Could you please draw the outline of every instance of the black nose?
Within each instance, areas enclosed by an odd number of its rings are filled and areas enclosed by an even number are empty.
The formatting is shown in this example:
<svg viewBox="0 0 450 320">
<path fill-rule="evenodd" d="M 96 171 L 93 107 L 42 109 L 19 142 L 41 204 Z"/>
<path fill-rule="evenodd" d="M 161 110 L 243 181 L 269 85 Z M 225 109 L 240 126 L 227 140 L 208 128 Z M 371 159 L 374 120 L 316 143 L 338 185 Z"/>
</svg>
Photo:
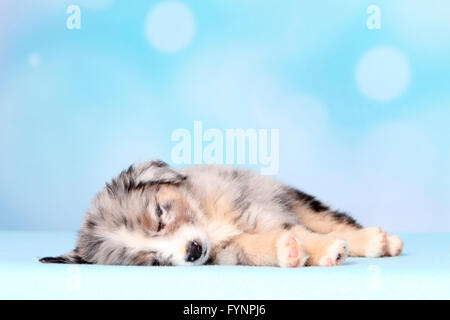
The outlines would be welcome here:
<svg viewBox="0 0 450 320">
<path fill-rule="evenodd" d="M 186 250 L 187 254 L 186 257 L 186 261 L 192 262 L 197 260 L 201 257 L 202 253 L 202 247 L 200 243 L 196 241 L 192 241 L 187 244 L 187 248 Z"/>
</svg>

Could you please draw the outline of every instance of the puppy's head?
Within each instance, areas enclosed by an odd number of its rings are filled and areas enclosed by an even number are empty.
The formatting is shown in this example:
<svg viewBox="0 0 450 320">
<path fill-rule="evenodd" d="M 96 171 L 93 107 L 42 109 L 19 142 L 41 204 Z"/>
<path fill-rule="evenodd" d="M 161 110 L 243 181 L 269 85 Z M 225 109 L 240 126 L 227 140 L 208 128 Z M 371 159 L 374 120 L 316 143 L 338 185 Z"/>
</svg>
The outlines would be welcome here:
<svg viewBox="0 0 450 320">
<path fill-rule="evenodd" d="M 40 259 L 41 262 L 66 263 L 83 263 L 133 265 L 195 265 L 202 264 L 207 261 L 210 248 L 206 232 L 199 220 L 202 214 L 186 191 L 186 177 L 160 161 L 153 161 L 142 164 L 130 166 L 128 170 L 124 171 L 101 191 L 97 194 L 85 216 L 79 235 L 76 249 L 59 257 L 49 257 Z"/>
</svg>

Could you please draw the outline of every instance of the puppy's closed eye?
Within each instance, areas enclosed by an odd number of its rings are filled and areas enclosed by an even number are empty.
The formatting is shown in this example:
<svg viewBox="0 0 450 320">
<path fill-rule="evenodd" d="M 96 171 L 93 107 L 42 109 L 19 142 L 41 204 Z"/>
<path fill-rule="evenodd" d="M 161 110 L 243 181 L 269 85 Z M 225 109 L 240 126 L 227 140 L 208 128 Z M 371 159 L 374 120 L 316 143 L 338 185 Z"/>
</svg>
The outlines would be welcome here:
<svg viewBox="0 0 450 320">
<path fill-rule="evenodd" d="M 159 218 L 160 217 L 162 216 L 163 212 L 159 204 L 156 204 L 156 214 Z"/>
<path fill-rule="evenodd" d="M 156 207 L 156 214 L 160 219 L 157 230 L 157 232 L 160 232 L 163 228 L 164 230 L 165 224 L 162 222 L 161 217 L 163 214 L 164 213 L 159 204 L 157 202 Z"/>
</svg>

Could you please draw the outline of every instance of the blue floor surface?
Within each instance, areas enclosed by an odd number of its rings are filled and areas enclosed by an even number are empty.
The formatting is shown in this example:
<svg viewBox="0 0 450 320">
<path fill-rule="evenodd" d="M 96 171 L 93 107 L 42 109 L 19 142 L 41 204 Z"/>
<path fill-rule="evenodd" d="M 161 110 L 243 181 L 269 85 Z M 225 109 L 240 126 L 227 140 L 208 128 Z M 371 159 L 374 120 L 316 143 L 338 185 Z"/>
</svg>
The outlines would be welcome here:
<svg viewBox="0 0 450 320">
<path fill-rule="evenodd" d="M 450 299 L 450 233 L 407 233 L 399 234 L 405 242 L 404 252 L 400 257 L 375 259 L 359 258 L 349 258 L 341 267 L 310 267 L 294 269 L 263 267 L 225 266 L 175 267 L 139 267 L 117 266 L 40 264 L 37 257 L 60 254 L 73 249 L 76 233 L 52 232 L 22 232 L 2 231 L 0 235 L 0 299 L 7 299 Z"/>
</svg>

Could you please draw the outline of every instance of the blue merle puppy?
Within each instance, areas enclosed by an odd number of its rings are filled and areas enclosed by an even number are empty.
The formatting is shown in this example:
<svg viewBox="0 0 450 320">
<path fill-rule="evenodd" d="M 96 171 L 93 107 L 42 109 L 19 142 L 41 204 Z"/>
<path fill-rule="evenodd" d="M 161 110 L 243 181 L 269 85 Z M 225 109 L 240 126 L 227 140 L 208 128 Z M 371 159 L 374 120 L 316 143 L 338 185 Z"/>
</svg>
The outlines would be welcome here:
<svg viewBox="0 0 450 320">
<path fill-rule="evenodd" d="M 312 196 L 267 177 L 251 171 L 216 165 L 204 165 L 175 170 L 162 161 L 150 161 L 145 163 L 132 165 L 109 183 L 96 195 L 84 217 L 75 249 L 58 257 L 47 257 L 39 260 L 45 263 L 84 263 L 114 265 L 199 265 L 206 264 L 299 267 L 306 265 L 317 266 L 335 266 L 343 263 L 347 256 L 368 257 L 396 256 L 401 253 L 403 242 L 398 236 L 387 234 L 378 227 L 364 228 L 347 214 L 332 210 Z"/>
</svg>

